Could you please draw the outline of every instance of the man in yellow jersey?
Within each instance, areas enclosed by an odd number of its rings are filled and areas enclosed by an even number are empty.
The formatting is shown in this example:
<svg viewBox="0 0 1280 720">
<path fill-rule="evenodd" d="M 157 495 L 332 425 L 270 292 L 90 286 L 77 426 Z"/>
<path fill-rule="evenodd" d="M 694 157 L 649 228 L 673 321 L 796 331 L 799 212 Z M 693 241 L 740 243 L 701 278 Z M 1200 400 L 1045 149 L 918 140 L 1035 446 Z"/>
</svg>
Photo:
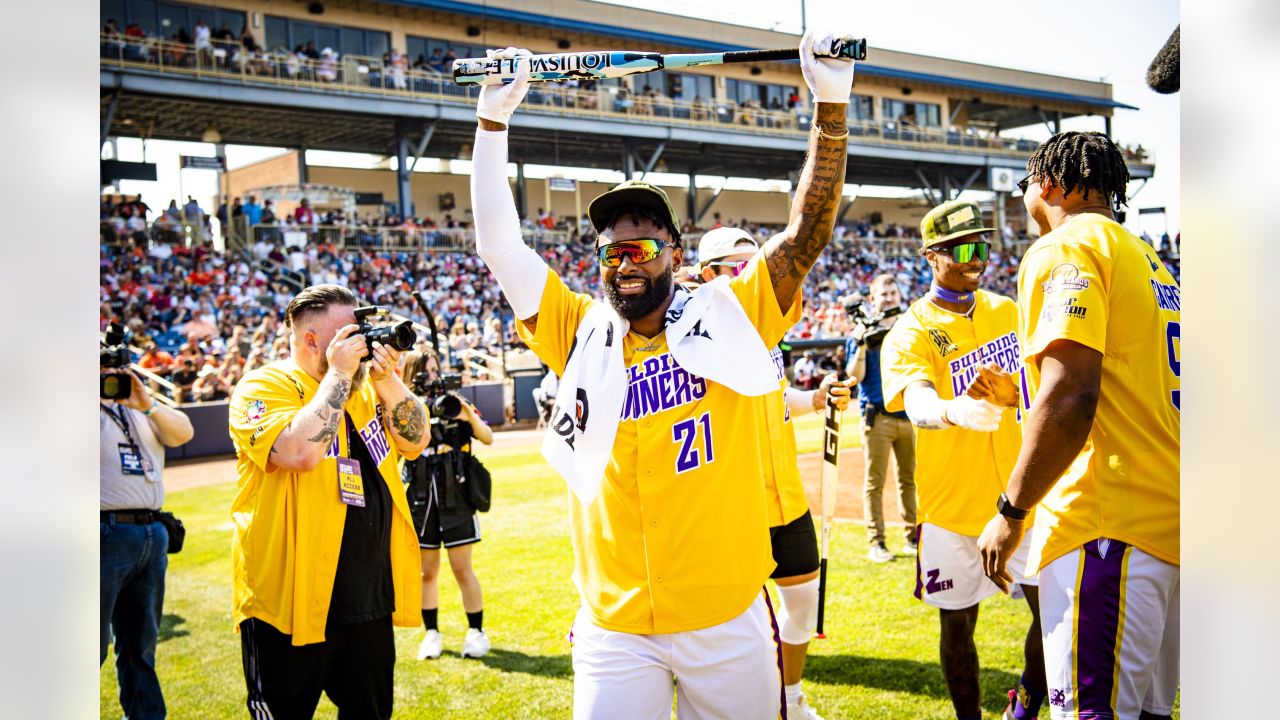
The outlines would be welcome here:
<svg viewBox="0 0 1280 720">
<path fill-rule="evenodd" d="M 806 700 L 801 684 L 809 640 L 816 627 L 820 560 L 816 532 L 798 467 L 796 443 L 792 418 L 825 410 L 826 397 L 832 397 L 839 411 L 846 410 L 850 401 L 850 381 L 838 382 L 835 374 L 824 377 L 818 389 L 806 391 L 791 387 L 786 379 L 782 351 L 776 345 L 769 351 L 776 364 L 779 390 L 765 396 L 768 435 L 760 439 L 771 449 L 772 463 L 766 467 L 766 484 L 772 555 L 777 566 L 771 575 L 777 587 L 780 603 L 778 619 L 783 665 L 784 696 L 789 720 L 823 720 Z M 692 274 L 704 283 L 720 277 L 736 277 L 755 256 L 759 246 L 750 234 L 740 228 L 722 227 L 707 231 L 698 242 L 699 261 Z"/>
<path fill-rule="evenodd" d="M 234 620 L 241 636 L 249 713 L 254 718 L 311 718 L 323 691 L 345 717 L 390 718 L 393 709 L 394 625 L 414 627 L 419 621 L 421 583 L 416 534 L 398 467 L 400 458 L 417 458 L 427 443 L 425 408 L 395 373 L 397 352 L 359 334 L 354 313 L 356 298 L 338 285 L 315 285 L 302 290 L 285 309 L 285 324 L 290 332 L 290 357 L 249 373 L 236 387 L 229 408 L 230 433 L 237 452 L 238 491 L 233 503 Z"/>
<path fill-rule="evenodd" d="M 1012 374 L 1021 368 L 1016 306 L 1011 299 L 980 289 L 988 255 L 990 228 L 984 226 L 980 209 L 970 202 L 950 201 L 931 210 L 921 222 L 922 250 L 934 275 L 929 293 L 911 305 L 888 332 L 881 350 L 882 389 L 887 411 L 905 410 L 917 429 L 916 487 L 919 497 L 916 597 L 940 610 L 940 661 L 958 720 L 980 720 L 979 659 L 974 639 L 980 601 L 998 592 L 997 586 L 984 576 L 977 541 L 992 504 L 999 498 L 1020 446 L 1019 397 L 1010 387 L 992 402 L 972 397 L 980 368 L 993 364 Z M 1027 548 L 1023 545 L 1013 563 L 1017 584 L 1031 608 L 1031 624 L 1025 640 L 1025 664 L 1019 696 L 1006 711 L 1006 717 L 1034 717 L 1046 693 L 1038 616 L 1036 580 L 1025 574 Z"/>
<path fill-rule="evenodd" d="M 1129 173 L 1120 149 L 1101 133 L 1066 132 L 1051 137 L 1032 154 L 1022 186 L 1025 205 L 1043 234 L 1024 256 L 1019 272 L 1019 322 L 1032 400 L 1024 428 L 1023 446 L 996 515 L 987 525 L 980 540 L 987 575 L 1003 588 L 1009 581 L 1008 563 L 1028 527 L 1023 511 L 1036 508 L 1029 569 L 1040 573 L 1045 657 L 1052 717 L 1169 718 L 1178 688 L 1179 656 L 1180 288 L 1152 249 L 1113 220 L 1113 210 L 1125 203 Z"/>
<path fill-rule="evenodd" d="M 574 718 L 669 718 L 674 690 L 678 716 L 774 718 L 782 712 L 781 662 L 764 584 L 773 569 L 764 481 L 772 450 L 760 440 L 768 433 L 764 397 L 779 388 L 769 350 L 800 316 L 803 278 L 830 240 L 847 162 L 845 117 L 854 63 L 829 57 L 840 35 L 811 31 L 800 42 L 800 63 L 816 103 L 814 124 L 788 227 L 765 245 L 735 278 L 718 278 L 690 292 L 672 283 L 683 258 L 679 219 L 662 189 L 642 182 L 626 182 L 593 200 L 587 212 L 599 235 L 597 246 L 606 303 L 572 292 L 523 241 L 506 177 L 507 123 L 528 88 L 527 63 L 508 60 L 528 54 L 513 48 L 491 54 L 515 65 L 516 79 L 508 85 L 485 87 L 479 99 L 472 188 L 478 252 L 498 280 L 515 313 L 521 337 L 562 379 L 542 452 L 570 485 L 570 524 L 582 607 L 574 624 Z"/>
</svg>

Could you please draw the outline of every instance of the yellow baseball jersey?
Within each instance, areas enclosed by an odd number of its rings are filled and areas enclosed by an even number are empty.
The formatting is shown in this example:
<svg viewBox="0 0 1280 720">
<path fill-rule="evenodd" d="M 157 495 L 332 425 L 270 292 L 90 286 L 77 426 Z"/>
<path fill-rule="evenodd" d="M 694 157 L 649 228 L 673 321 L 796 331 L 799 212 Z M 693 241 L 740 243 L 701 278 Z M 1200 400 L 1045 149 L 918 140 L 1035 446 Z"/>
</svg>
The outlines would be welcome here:
<svg viewBox="0 0 1280 720">
<path fill-rule="evenodd" d="M 1036 569 L 1094 539 L 1105 537 L 1126 542 L 1168 563 L 1179 564 L 1180 382 L 1180 288 L 1151 247 L 1110 219 L 1092 213 L 1080 215 L 1040 239 L 1025 254 L 1019 272 L 1019 321 L 1027 356 L 1031 393 L 1039 384 L 1038 357 L 1053 340 L 1071 340 L 1103 353 L 1100 397 L 1090 434 L 1078 457 L 1041 502 L 1029 562 Z"/>
<path fill-rule="evenodd" d="M 770 450 L 771 463 L 766 468 L 766 495 L 770 528 L 785 525 L 799 518 L 808 508 L 808 502 L 798 468 L 797 445 L 790 410 L 785 401 L 784 394 L 789 385 L 785 377 L 784 360 L 780 349 L 775 347 L 770 351 L 778 371 L 780 390 L 762 397 L 765 408 L 768 436 L 762 440 Z"/>
<path fill-rule="evenodd" d="M 1017 331 L 1017 307 L 1010 298 L 978 289 L 972 319 L 940 308 L 926 297 L 914 302 L 889 331 L 881 350 L 881 378 L 886 410 L 904 411 L 904 389 L 920 380 L 931 382 L 941 399 L 948 400 L 963 395 L 977 375 L 978 368 L 994 361 L 1006 371 L 1021 374 L 1022 360 Z M 919 522 L 932 524 L 962 535 L 978 536 L 996 510 L 997 497 L 1004 491 L 1022 445 L 1018 408 L 1007 408 L 997 431 L 989 433 L 954 427 L 933 430 L 917 428 L 916 476 Z"/>
<path fill-rule="evenodd" d="M 624 339 L 623 354 L 628 376 L 627 395 L 600 493 L 588 507 L 570 495 L 571 534 L 575 553 L 575 579 L 595 623 L 609 630 L 641 634 L 668 633 L 705 628 L 739 616 L 756 599 L 773 568 L 765 487 L 771 449 L 761 440 L 769 435 L 765 397 L 747 397 L 684 370 L 673 360 L 664 333 L 648 339 L 631 330 Z M 519 322 L 517 331 L 532 350 L 558 374 L 562 375 L 580 322 L 595 301 L 588 295 L 571 292 L 553 271 L 549 271 L 534 330 Z M 801 313 L 799 298 L 785 316 L 780 312 L 762 253 L 730 285 L 767 348 L 777 344 Z"/>
<path fill-rule="evenodd" d="M 268 455 L 275 441 L 302 408 L 313 398 L 320 384 L 291 359 L 267 365 L 246 375 L 237 385 L 229 405 L 229 429 L 237 455 L 238 490 L 230 512 L 235 526 L 232 540 L 234 600 L 233 622 L 236 626 L 249 617 L 259 618 L 292 637 L 292 645 L 304 645 L 323 641 L 348 506 L 340 500 L 337 457 L 350 458 L 345 417 L 327 455 L 312 471 L 296 472 L 276 468 Z M 418 544 L 398 466 L 401 456 L 388 429 L 383 424 L 378 397 L 368 380 L 351 397 L 345 409 L 377 466 L 393 502 L 390 548 L 395 604 L 393 624 L 411 628 L 420 624 L 421 582 Z M 373 479 L 363 478 L 366 488 Z"/>
</svg>

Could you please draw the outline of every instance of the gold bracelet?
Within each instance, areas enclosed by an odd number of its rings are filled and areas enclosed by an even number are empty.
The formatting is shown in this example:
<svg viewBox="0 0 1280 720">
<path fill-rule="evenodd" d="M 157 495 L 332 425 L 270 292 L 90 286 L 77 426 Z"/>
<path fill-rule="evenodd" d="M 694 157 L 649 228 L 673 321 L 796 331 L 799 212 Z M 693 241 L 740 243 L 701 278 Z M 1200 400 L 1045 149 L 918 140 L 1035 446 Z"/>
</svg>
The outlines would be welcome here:
<svg viewBox="0 0 1280 720">
<path fill-rule="evenodd" d="M 832 140 L 842 140 L 847 139 L 849 132 L 847 126 L 843 134 L 837 135 L 832 135 L 824 132 L 821 126 L 815 123 L 812 127 L 820 138 L 824 138 Z"/>
</svg>

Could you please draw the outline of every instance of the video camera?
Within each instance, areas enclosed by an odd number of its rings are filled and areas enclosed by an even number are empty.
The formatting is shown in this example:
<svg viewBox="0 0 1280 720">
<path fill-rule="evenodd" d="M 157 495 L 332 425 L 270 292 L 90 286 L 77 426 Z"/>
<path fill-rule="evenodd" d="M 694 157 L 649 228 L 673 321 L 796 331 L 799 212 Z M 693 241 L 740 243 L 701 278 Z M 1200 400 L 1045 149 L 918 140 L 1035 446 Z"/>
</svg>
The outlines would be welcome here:
<svg viewBox="0 0 1280 720">
<path fill-rule="evenodd" d="M 128 345 L 128 334 L 122 325 L 111 323 L 100 340 L 100 369 L 128 369 L 131 364 L 131 357 Z M 100 377 L 100 395 L 101 399 L 120 400 L 128 398 L 132 392 L 132 380 L 130 374 L 114 373 L 102 373 Z"/>
<path fill-rule="evenodd" d="M 854 322 L 862 328 L 862 341 L 867 347 L 872 349 L 880 347 L 889 331 L 888 327 L 882 327 L 883 321 L 891 317 L 902 314 L 905 309 L 901 306 L 895 306 L 878 313 L 873 311 L 869 303 L 863 302 L 862 294 L 856 294 L 845 300 L 844 308 Z"/>
<path fill-rule="evenodd" d="M 399 351 L 406 351 L 411 349 L 416 341 L 417 336 L 411 322 L 407 320 L 392 324 L 375 327 L 367 319 L 373 316 L 383 316 L 391 314 L 387 308 L 378 306 L 368 306 L 355 309 L 354 314 L 359 327 L 357 332 L 365 337 L 368 349 L 362 360 L 367 360 L 371 355 L 372 343 L 376 341 L 383 345 L 392 347 Z"/>
<path fill-rule="evenodd" d="M 462 376 L 457 373 L 444 373 L 432 380 L 427 372 L 419 372 L 412 380 L 413 392 L 424 399 L 433 419 L 438 418 L 450 420 L 457 418 L 461 411 L 461 399 L 452 393 L 462 388 Z"/>
</svg>

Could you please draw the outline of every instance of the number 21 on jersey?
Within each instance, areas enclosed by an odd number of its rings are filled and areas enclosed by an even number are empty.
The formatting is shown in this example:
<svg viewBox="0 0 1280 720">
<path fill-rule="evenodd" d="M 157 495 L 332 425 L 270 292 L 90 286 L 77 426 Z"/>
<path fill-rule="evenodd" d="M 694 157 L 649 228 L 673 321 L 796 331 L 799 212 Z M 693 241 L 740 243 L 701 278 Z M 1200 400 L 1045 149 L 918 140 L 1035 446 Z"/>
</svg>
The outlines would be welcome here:
<svg viewBox="0 0 1280 720">
<path fill-rule="evenodd" d="M 676 473 L 680 474 L 710 463 L 714 460 L 710 413 L 705 412 L 699 416 L 679 422 L 672 426 L 673 442 L 678 443 L 679 447 L 676 462 Z"/>
</svg>

